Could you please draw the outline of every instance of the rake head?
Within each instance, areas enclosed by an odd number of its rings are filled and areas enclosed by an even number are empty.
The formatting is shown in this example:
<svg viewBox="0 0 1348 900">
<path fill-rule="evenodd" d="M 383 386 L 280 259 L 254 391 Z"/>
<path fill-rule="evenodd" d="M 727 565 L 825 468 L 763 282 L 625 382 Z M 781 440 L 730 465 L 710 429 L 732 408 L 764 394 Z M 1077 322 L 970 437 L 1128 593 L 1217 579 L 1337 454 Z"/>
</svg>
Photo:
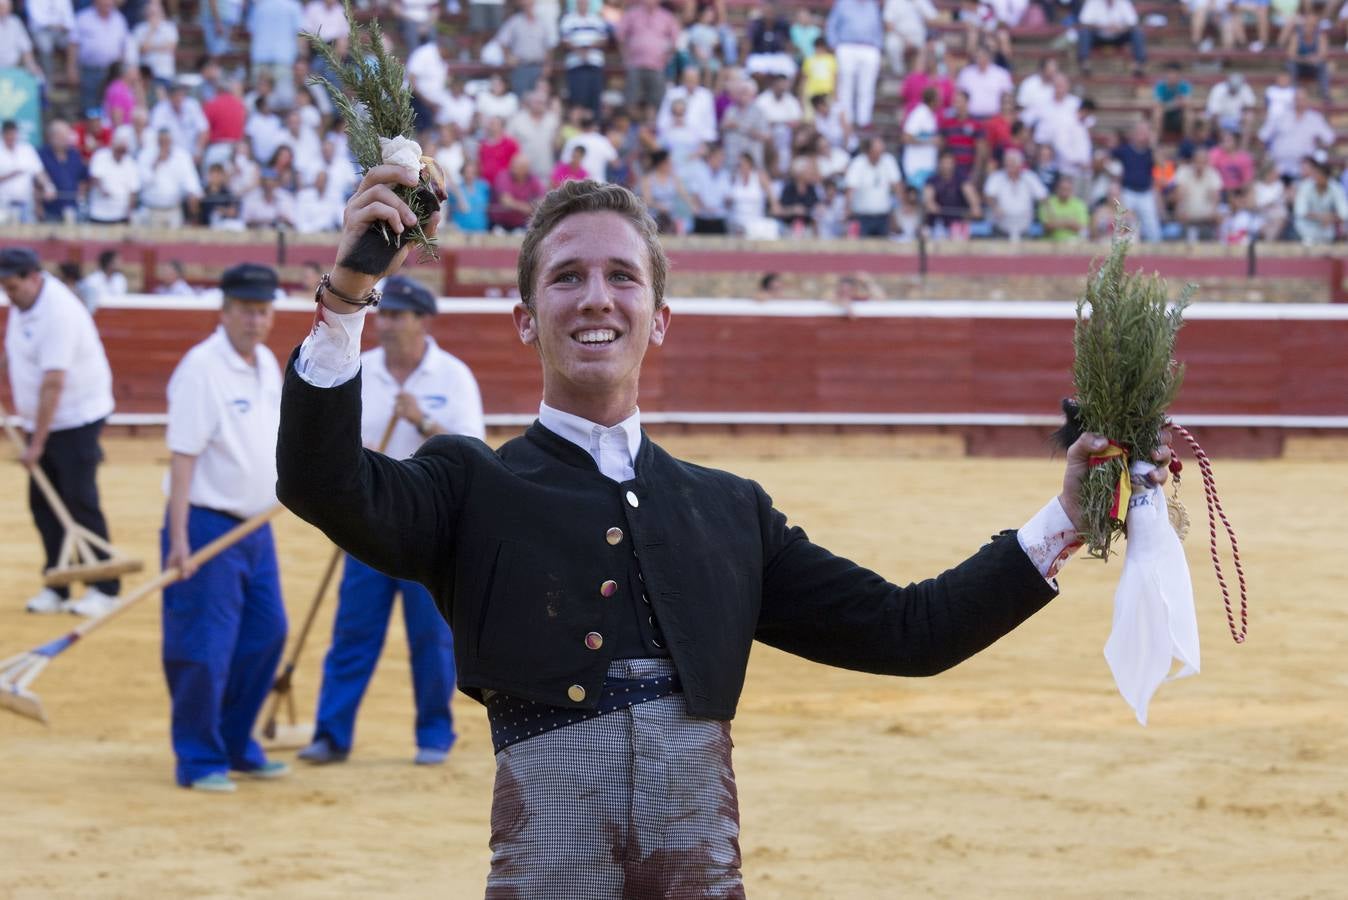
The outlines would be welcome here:
<svg viewBox="0 0 1348 900">
<path fill-rule="evenodd" d="M 48 720 L 40 698 L 28 687 L 49 661 L 49 657 L 30 652 L 9 659 L 0 664 L 0 707 L 46 724 Z"/>
</svg>

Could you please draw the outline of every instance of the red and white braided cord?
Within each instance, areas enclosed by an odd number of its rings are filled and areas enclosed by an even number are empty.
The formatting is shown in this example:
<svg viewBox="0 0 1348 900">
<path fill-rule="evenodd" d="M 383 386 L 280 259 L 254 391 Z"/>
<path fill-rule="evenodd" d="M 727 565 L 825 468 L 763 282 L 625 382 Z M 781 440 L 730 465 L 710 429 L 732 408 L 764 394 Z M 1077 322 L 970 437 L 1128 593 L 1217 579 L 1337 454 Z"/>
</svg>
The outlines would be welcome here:
<svg viewBox="0 0 1348 900">
<path fill-rule="evenodd" d="M 1202 477 L 1207 505 L 1210 530 L 1210 552 L 1217 580 L 1222 592 L 1229 629 L 1236 644 L 1244 643 L 1247 633 L 1248 622 L 1247 605 L 1247 589 L 1235 533 L 1222 508 L 1217 492 L 1210 459 L 1190 432 L 1182 426 L 1169 422 L 1168 426 L 1181 435 L 1189 446 L 1199 464 Z M 1240 590 L 1239 614 L 1240 624 L 1237 629 L 1228 587 L 1224 578 L 1217 543 L 1216 520 L 1219 516 L 1231 545 L 1234 566 Z M 1174 471 L 1178 483 L 1180 467 L 1176 466 Z"/>
</svg>

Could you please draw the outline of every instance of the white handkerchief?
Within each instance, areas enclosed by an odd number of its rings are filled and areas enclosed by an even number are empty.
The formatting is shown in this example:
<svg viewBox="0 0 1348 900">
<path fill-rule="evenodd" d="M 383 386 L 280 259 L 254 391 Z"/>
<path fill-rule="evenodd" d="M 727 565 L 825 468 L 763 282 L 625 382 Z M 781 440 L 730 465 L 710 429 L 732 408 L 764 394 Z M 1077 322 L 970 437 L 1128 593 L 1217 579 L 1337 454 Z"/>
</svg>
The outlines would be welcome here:
<svg viewBox="0 0 1348 900">
<path fill-rule="evenodd" d="M 1134 710 L 1140 724 L 1146 725 L 1148 703 L 1164 681 L 1196 674 L 1200 668 L 1199 642 L 1190 574 L 1180 541 L 1170 523 L 1163 491 L 1159 486 L 1139 487 L 1136 480 L 1126 519 L 1127 543 L 1120 582 L 1116 590 L 1113 625 L 1104 653 L 1122 697 Z M 1145 476 L 1154 467 L 1139 461 L 1132 466 L 1132 474 Z M 1181 664 L 1175 675 L 1170 674 L 1174 660 Z"/>
</svg>

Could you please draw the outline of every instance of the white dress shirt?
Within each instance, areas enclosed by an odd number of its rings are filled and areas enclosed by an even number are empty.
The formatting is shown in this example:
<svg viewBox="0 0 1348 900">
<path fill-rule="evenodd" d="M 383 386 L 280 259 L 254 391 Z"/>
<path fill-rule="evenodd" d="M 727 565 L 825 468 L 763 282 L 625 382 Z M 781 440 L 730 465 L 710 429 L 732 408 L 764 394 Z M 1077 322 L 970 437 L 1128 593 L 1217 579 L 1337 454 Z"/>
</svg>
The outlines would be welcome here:
<svg viewBox="0 0 1348 900">
<path fill-rule="evenodd" d="M 251 365 L 238 354 L 220 325 L 211 336 L 188 351 L 175 370 L 168 385 L 168 415 L 166 438 L 169 451 L 197 457 L 189 493 L 190 503 L 246 518 L 274 506 L 276 475 L 275 449 L 279 426 L 281 375 L 276 358 L 264 344 L 256 347 L 256 365 Z M 164 494 L 170 493 L 169 474 L 164 475 Z"/>
<path fill-rule="evenodd" d="M 456 357 L 440 348 L 432 338 L 426 336 L 426 353 L 416 368 L 401 385 L 387 369 L 384 348 L 375 348 L 361 355 L 362 391 L 362 441 L 368 448 L 377 449 L 394 411 L 396 399 L 400 393 L 407 392 L 415 398 L 423 414 L 446 433 L 466 435 L 482 439 L 485 435 L 481 397 L 477 383 L 468 366 Z M 416 424 L 400 418 L 383 452 L 393 458 L 402 459 L 412 456 L 425 440 Z"/>
<path fill-rule="evenodd" d="M 331 388 L 349 381 L 360 369 L 360 339 L 366 309 L 338 315 L 320 304 L 316 313 L 314 326 L 302 344 L 295 365 L 300 377 L 315 388 Z M 634 478 L 634 464 L 641 442 L 640 410 L 612 427 L 603 426 L 540 403 L 539 423 L 587 452 L 605 476 L 620 483 Z M 1060 569 L 1079 548 L 1076 530 L 1055 496 L 1017 532 L 1018 541 L 1040 573 L 1051 583 Z M 363 441 L 370 443 L 368 424 L 363 422 Z"/>
<path fill-rule="evenodd" d="M 111 372 L 102 344 L 91 316 L 80 299 L 51 274 L 42 273 L 43 285 L 34 304 L 26 311 L 11 306 L 5 333 L 5 348 L 11 392 L 16 412 L 26 430 L 34 431 L 42 378 L 46 371 L 64 371 L 65 378 L 51 426 L 52 430 L 64 430 L 83 426 L 108 416 L 114 409 Z"/>
</svg>

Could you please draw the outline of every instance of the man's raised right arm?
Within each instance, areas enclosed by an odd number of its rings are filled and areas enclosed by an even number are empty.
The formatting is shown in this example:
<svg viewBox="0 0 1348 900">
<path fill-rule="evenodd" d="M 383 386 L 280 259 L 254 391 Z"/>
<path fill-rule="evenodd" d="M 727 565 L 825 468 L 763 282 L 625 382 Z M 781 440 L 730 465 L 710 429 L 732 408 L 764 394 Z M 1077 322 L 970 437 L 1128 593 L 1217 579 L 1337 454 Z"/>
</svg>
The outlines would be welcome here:
<svg viewBox="0 0 1348 900">
<path fill-rule="evenodd" d="M 379 279 L 398 270 L 410 250 L 410 243 L 393 256 L 385 273 L 368 274 L 342 264 L 369 226 L 380 221 L 397 234 L 416 221 L 409 208 L 393 194 L 390 185 L 411 183 L 411 178 L 397 167 L 383 166 L 370 170 L 347 205 L 336 264 L 329 276 L 333 290 L 322 293 L 313 330 L 292 357 L 285 373 L 277 448 L 278 498 L 296 514 L 320 528 L 343 549 L 386 574 L 432 583 L 445 574 L 440 568 L 453 541 L 458 486 L 462 484 L 462 460 L 451 443 L 442 441 L 410 460 L 396 461 L 362 447 L 359 354 L 365 308 L 341 298 L 365 298 Z"/>
</svg>

